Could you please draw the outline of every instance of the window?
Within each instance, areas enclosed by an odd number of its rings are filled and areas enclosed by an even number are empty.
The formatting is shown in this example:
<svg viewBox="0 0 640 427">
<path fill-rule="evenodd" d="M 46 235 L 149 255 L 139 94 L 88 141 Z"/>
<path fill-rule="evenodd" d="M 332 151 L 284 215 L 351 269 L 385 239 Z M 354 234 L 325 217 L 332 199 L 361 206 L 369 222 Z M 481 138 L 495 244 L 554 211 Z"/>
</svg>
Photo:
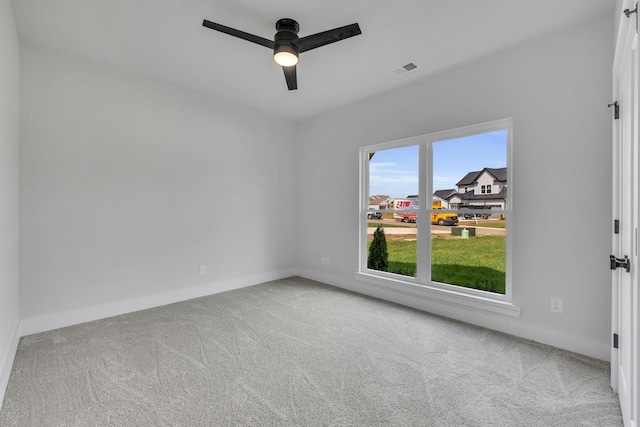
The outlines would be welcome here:
<svg viewBox="0 0 640 427">
<path fill-rule="evenodd" d="M 486 305 L 494 301 L 503 303 L 511 301 L 510 238 L 507 226 L 510 222 L 511 202 L 507 187 L 512 175 L 509 160 L 512 135 L 511 118 L 493 122 L 361 148 L 361 190 L 360 267 L 357 278 L 380 285 L 433 296 L 437 299 L 462 298 L 468 306 Z M 385 195 L 391 199 L 390 211 L 374 222 L 367 220 L 369 195 Z M 387 262 L 372 262 L 372 255 L 385 257 L 377 250 L 381 232 L 375 233 L 379 227 L 383 230 L 388 254 Z M 510 304 L 502 305 L 497 310 L 489 309 L 511 315 L 519 315 L 519 308 Z M 493 184 L 498 184 L 503 189 L 492 193 Z"/>
<path fill-rule="evenodd" d="M 380 150 L 369 154 L 369 177 L 370 188 L 369 193 L 376 194 L 392 195 L 391 206 L 393 213 L 387 214 L 379 221 L 370 222 L 366 232 L 368 245 L 373 241 L 373 234 L 378 224 L 386 225 L 393 224 L 395 229 L 386 233 L 386 243 L 388 254 L 388 264 L 383 271 L 395 274 L 407 276 L 415 276 L 416 268 L 417 240 L 415 239 L 418 207 L 417 196 L 419 181 L 419 145 L 408 145 L 401 147 Z M 380 270 L 380 268 L 367 257 L 367 267 Z"/>
</svg>

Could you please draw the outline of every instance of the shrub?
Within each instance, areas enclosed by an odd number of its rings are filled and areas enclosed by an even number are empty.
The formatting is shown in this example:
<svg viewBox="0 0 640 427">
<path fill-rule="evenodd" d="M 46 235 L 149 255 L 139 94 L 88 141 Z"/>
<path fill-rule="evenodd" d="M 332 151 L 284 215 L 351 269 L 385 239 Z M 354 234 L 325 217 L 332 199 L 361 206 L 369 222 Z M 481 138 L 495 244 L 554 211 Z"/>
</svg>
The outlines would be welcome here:
<svg viewBox="0 0 640 427">
<path fill-rule="evenodd" d="M 367 263 L 367 268 L 381 271 L 387 271 L 388 267 L 388 258 L 387 243 L 384 230 L 380 225 L 378 225 L 373 235 L 373 239 L 369 248 Z"/>
</svg>

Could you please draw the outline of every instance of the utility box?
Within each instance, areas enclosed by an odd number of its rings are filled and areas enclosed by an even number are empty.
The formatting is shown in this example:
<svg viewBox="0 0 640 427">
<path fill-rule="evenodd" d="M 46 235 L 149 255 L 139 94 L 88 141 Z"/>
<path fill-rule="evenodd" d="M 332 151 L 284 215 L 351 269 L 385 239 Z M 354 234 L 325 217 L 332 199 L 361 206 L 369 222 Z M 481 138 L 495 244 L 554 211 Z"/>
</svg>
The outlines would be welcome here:
<svg viewBox="0 0 640 427">
<path fill-rule="evenodd" d="M 455 227 L 451 227 L 451 235 L 455 236 L 459 236 L 462 237 L 462 233 L 464 229 L 468 231 L 468 235 L 469 237 L 473 237 L 476 235 L 476 231 L 475 227 L 470 227 L 459 226 Z"/>
</svg>

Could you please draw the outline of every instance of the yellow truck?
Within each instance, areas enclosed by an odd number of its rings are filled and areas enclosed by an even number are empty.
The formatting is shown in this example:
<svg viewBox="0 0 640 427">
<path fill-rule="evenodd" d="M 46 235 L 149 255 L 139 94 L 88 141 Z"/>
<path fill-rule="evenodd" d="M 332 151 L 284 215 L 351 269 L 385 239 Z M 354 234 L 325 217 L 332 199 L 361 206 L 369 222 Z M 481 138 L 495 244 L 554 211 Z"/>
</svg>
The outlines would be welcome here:
<svg viewBox="0 0 640 427">
<path fill-rule="evenodd" d="M 453 226 L 453 225 L 457 225 L 458 221 L 458 216 L 454 213 L 435 213 L 435 212 L 431 214 L 431 223 L 433 224 Z"/>
<path fill-rule="evenodd" d="M 431 215 L 431 223 L 433 224 L 453 226 L 453 225 L 457 225 L 458 221 L 458 216 L 454 213 L 439 213 L 433 212 Z M 442 204 L 440 200 L 436 201 L 432 201 L 432 209 L 437 210 L 442 209 Z"/>
</svg>

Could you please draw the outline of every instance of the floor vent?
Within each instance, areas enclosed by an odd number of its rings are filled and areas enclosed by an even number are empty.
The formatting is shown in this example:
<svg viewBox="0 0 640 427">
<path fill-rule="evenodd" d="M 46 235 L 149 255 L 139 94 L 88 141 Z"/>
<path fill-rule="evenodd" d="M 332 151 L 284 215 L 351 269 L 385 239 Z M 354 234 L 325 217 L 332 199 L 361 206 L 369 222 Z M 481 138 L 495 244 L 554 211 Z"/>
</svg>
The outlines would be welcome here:
<svg viewBox="0 0 640 427">
<path fill-rule="evenodd" d="M 415 63 L 411 62 L 408 63 L 400 67 L 391 70 L 391 73 L 397 76 L 399 76 L 413 70 L 417 69 L 418 67 Z"/>
</svg>

